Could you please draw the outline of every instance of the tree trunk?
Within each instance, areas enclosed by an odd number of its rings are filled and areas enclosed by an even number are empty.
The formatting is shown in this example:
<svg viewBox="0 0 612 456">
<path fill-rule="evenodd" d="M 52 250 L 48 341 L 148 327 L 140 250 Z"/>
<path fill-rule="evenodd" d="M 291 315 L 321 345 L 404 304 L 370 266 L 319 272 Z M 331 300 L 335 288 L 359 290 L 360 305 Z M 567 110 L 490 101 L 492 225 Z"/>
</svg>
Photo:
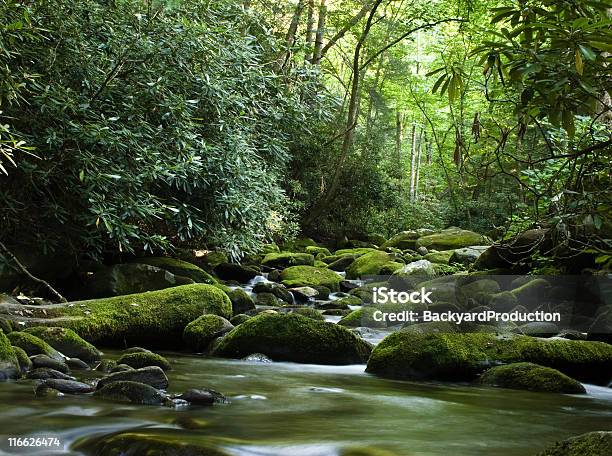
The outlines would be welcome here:
<svg viewBox="0 0 612 456">
<path fill-rule="evenodd" d="M 306 41 L 306 46 L 305 61 L 309 61 L 312 59 L 315 34 L 314 24 L 315 18 L 315 13 L 314 0 L 308 0 L 307 22 Z"/>
<path fill-rule="evenodd" d="M 321 0 L 319 11 L 318 21 L 315 39 L 315 44 L 313 54 L 312 63 L 318 65 L 320 63 L 322 56 L 323 43 L 326 21 L 327 9 L 326 0 Z"/>
<path fill-rule="evenodd" d="M 291 57 L 291 51 L 295 43 L 296 34 L 299 24 L 300 19 L 305 6 L 305 0 L 300 0 L 296 6 L 289 28 L 287 32 L 285 40 L 286 44 L 286 51 L 283 55 L 283 57 L 281 60 L 283 68 L 287 64 Z"/>
<path fill-rule="evenodd" d="M 424 129 L 421 127 L 418 140 L 417 151 L 416 166 L 415 189 L 414 198 L 416 199 L 418 197 L 419 193 L 420 170 L 421 159 L 422 153 L 422 142 Z"/>
<path fill-rule="evenodd" d="M 410 166 L 410 189 L 409 194 L 410 200 L 412 203 L 415 199 L 415 195 L 416 159 L 416 123 L 413 123 L 411 135 L 411 143 Z"/>
<path fill-rule="evenodd" d="M 333 199 L 338 189 L 344 162 L 352 146 L 358 119 L 361 70 L 360 65 L 361 51 L 372 26 L 375 13 L 383 0 L 376 0 L 370 12 L 367 22 L 355 48 L 352 65 L 353 72 L 352 77 L 347 119 L 341 151 L 334 169 L 333 177 L 330 185 L 327 191 L 323 197 L 317 201 L 305 220 L 305 224 L 310 224 L 319 216 Z"/>
</svg>

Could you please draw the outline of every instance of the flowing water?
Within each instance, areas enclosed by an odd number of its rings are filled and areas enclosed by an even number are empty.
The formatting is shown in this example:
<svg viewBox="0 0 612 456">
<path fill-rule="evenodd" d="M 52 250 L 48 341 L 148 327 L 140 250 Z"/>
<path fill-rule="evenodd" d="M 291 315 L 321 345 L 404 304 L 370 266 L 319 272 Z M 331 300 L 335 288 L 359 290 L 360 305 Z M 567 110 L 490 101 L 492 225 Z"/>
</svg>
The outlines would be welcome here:
<svg viewBox="0 0 612 456">
<path fill-rule="evenodd" d="M 169 392 L 181 392 L 191 388 L 211 388 L 225 394 L 232 403 L 208 407 L 182 407 L 177 408 L 127 405 L 100 401 L 86 396 L 67 396 L 52 398 L 34 398 L 32 381 L 20 381 L 0 384 L 0 455 L 25 454 L 29 455 L 80 454 L 70 448 L 76 442 L 122 431 L 137 430 L 190 442 L 209 442 L 236 456 L 337 456 L 343 448 L 357 445 L 388 449 L 401 456 L 470 455 L 521 456 L 533 454 L 555 441 L 585 432 L 612 429 L 612 389 L 587 385 L 588 395 L 556 395 L 445 383 L 418 383 L 381 379 L 365 373 L 365 365 L 331 366 L 227 360 L 175 353 L 164 353 L 174 368 L 168 372 L 170 384 Z M 55 451 L 7 448 L 8 437 L 56 437 L 61 444 Z M 362 328 L 361 336 L 375 345 L 389 332 Z M 255 283 L 268 281 L 260 276 L 240 287 L 251 293 Z M 111 351 L 105 354 L 112 359 L 119 354 Z M 328 321 L 338 322 L 339 317 L 327 317 Z"/>
<path fill-rule="evenodd" d="M 533 393 L 455 384 L 402 382 L 380 379 L 365 373 L 363 365 L 347 366 L 329 366 L 223 360 L 166 353 L 174 367 L 169 373 L 170 391 L 178 392 L 195 387 L 209 387 L 225 393 L 232 402 L 211 407 L 192 407 L 178 408 L 134 406 L 105 402 L 82 396 L 66 396 L 58 398 L 35 398 L 29 381 L 0 384 L 0 432 L 4 454 L 37 454 L 33 449 L 19 451 L 7 448 L 6 436 L 50 436 L 59 438 L 63 446 L 55 454 L 70 454 L 70 446 L 78 439 L 133 429 L 151 428 L 149 432 L 172 436 L 181 440 L 213 442 L 235 456 L 259 455 L 326 456 L 336 455 L 341 448 L 358 444 L 390 449 L 401 455 L 529 455 L 557 440 L 588 431 L 610 429 L 612 422 L 612 389 L 588 386 L 589 395 L 578 396 Z M 52 454 L 47 449 L 38 454 Z"/>
</svg>

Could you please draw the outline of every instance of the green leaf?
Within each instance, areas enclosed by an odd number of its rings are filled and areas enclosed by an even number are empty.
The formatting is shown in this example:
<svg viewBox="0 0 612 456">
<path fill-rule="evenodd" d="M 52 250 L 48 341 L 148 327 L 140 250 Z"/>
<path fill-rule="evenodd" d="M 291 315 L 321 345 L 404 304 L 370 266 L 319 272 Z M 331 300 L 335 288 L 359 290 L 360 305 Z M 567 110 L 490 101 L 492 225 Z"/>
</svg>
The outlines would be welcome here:
<svg viewBox="0 0 612 456">
<path fill-rule="evenodd" d="M 570 110 L 564 110 L 562 115 L 563 127 L 566 131 L 569 137 L 572 138 L 575 136 L 575 124 L 574 113 Z"/>
<path fill-rule="evenodd" d="M 597 56 L 591 49 L 583 45 L 578 45 L 578 47 L 583 56 L 588 60 L 592 61 L 596 60 Z"/>
</svg>

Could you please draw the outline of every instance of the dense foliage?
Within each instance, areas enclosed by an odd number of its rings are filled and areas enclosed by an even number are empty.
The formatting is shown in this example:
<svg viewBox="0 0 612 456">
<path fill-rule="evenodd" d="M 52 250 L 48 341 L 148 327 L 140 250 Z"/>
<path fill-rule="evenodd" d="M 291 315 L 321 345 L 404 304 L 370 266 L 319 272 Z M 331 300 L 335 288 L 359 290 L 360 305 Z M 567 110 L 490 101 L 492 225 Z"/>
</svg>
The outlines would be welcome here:
<svg viewBox="0 0 612 456">
<path fill-rule="evenodd" d="M 297 231 L 326 238 L 388 236 L 402 229 L 458 225 L 502 238 L 536 225 L 553 227 L 561 242 L 573 238 L 572 249 L 590 249 L 605 257 L 610 250 L 611 83 L 611 13 L 604 2 L 576 0 L 488 0 L 484 2 L 401 0 L 296 0 L 292 2 L 234 1 L 56 0 L 24 3 L 1 0 L 0 80 L 0 174 L 0 238 L 88 252 L 152 250 L 187 244 L 222 247 L 234 255 L 255 250 L 267 239 L 289 237 Z"/>
</svg>

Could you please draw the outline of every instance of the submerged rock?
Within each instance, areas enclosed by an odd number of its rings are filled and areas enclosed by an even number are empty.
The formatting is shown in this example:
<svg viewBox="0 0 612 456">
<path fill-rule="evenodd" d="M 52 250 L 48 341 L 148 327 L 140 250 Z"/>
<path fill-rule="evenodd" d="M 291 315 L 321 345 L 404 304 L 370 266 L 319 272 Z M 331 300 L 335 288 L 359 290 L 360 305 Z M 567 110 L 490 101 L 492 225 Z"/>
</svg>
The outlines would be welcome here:
<svg viewBox="0 0 612 456">
<path fill-rule="evenodd" d="M 203 315 L 188 324 L 185 328 L 183 335 L 183 339 L 187 347 L 192 351 L 199 352 L 206 350 L 212 341 L 218 337 L 222 336 L 232 330 L 235 327 L 229 321 L 222 317 L 215 315 Z"/>
<path fill-rule="evenodd" d="M 167 389 L 169 384 L 168 379 L 163 370 L 157 366 L 150 366 L 137 369 L 133 369 L 112 373 L 98 381 L 96 388 L 99 389 L 111 383 L 119 381 L 129 381 L 147 384 L 157 389 Z"/>
<path fill-rule="evenodd" d="M 486 369 L 500 364 L 522 362 L 529 362 L 556 369 L 578 380 L 606 385 L 612 377 L 612 346 L 600 342 L 576 341 L 561 339 L 542 339 L 526 336 L 499 336 L 487 333 L 422 334 L 399 331 L 388 336 L 373 350 L 366 371 L 385 377 L 403 379 L 474 380 L 477 375 Z"/>
<path fill-rule="evenodd" d="M 96 347 L 84 340 L 73 331 L 67 328 L 59 327 L 46 327 L 40 326 L 26 329 L 25 332 L 32 334 L 48 343 L 52 347 L 60 352 L 64 355 L 71 358 L 77 358 L 89 362 L 93 362 L 99 360 L 102 354 Z"/>
<path fill-rule="evenodd" d="M 136 352 L 123 355 L 116 361 L 118 365 L 124 364 L 136 369 L 151 366 L 157 366 L 164 370 L 170 370 L 171 366 L 168 360 L 162 356 L 158 354 L 150 352 Z"/>
<path fill-rule="evenodd" d="M 204 442 L 201 436 L 194 437 L 193 443 L 184 431 L 169 434 L 152 431 L 149 435 L 144 430 L 124 433 L 113 434 L 99 438 L 81 440 L 74 445 L 74 449 L 88 455 L 103 456 L 139 456 L 143 455 L 152 456 L 230 456 L 226 452 Z"/>
<path fill-rule="evenodd" d="M 325 268 L 319 268 L 311 266 L 293 266 L 283 270 L 280 277 L 282 284 L 289 288 L 325 286 L 332 291 L 339 291 L 339 284 L 342 280 L 341 276 L 334 272 Z"/>
<path fill-rule="evenodd" d="M 96 389 L 91 385 L 74 380 L 66 379 L 49 378 L 45 380 L 43 384 L 39 385 L 39 387 L 47 388 L 51 388 L 61 392 L 65 394 L 85 394 L 93 392 Z"/>
<path fill-rule="evenodd" d="M 536 456 L 608 456 L 612 454 L 612 431 L 597 431 L 579 435 L 556 443 L 549 448 L 537 454 Z"/>
<path fill-rule="evenodd" d="M 581 383 L 554 369 L 527 362 L 523 362 L 493 367 L 484 372 L 478 380 L 481 384 L 506 388 L 520 389 L 532 391 L 556 393 L 578 394 L 587 393 L 584 387 Z"/>
<path fill-rule="evenodd" d="M 222 394 L 216 391 L 209 389 L 189 389 L 182 394 L 176 397 L 186 401 L 192 404 L 199 405 L 212 405 L 215 403 L 227 403 L 228 401 L 226 397 Z"/>
<path fill-rule="evenodd" d="M 130 295 L 61 304 L 35 306 L 23 305 L 14 308 L 5 306 L 3 310 L 10 312 L 27 311 L 33 316 L 25 319 L 20 315 L 9 315 L 16 321 L 24 321 L 28 327 L 48 325 L 70 328 L 82 338 L 93 344 L 109 346 L 125 346 L 125 344 L 141 344 L 154 347 L 177 348 L 182 345 L 182 332 L 187 324 L 203 314 L 215 314 L 228 318 L 232 316 L 232 305 L 226 294 L 214 286 L 206 284 L 192 284 L 162 290 Z M 12 336 L 28 354 L 42 353 L 45 349 L 21 340 L 23 333 L 28 337 L 41 341 L 33 335 L 21 332 L 12 332 L 18 336 Z M 29 352 L 28 349 L 37 350 Z"/>
<path fill-rule="evenodd" d="M 163 405 L 166 401 L 167 397 L 153 387 L 149 385 L 132 381 L 117 381 L 110 383 L 95 391 L 94 396 L 102 399 L 123 402 L 127 402 L 144 405 Z"/>
<path fill-rule="evenodd" d="M 274 360 L 306 363 L 329 364 L 355 364 L 365 362 L 371 350 L 371 346 L 348 330 L 340 326 L 329 323 L 318 321 L 295 314 L 275 315 L 266 314 L 255 317 L 237 327 L 225 336 L 214 349 L 213 354 L 217 356 L 236 358 L 242 358 L 253 353 L 262 353 Z"/>
</svg>

